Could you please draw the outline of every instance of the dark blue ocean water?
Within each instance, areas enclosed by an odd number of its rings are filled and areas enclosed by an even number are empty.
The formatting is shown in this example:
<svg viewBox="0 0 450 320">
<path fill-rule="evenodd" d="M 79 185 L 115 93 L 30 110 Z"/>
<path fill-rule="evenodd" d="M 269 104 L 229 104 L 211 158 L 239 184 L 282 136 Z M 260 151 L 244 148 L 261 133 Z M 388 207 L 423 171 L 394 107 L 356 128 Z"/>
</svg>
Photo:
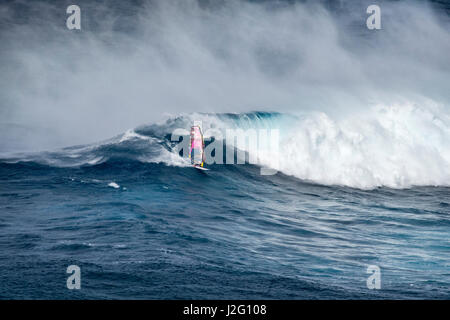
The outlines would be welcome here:
<svg viewBox="0 0 450 320">
<path fill-rule="evenodd" d="M 103 161 L 62 166 L 60 161 L 75 158 L 74 148 L 68 148 L 58 154 L 38 153 L 29 158 L 5 159 L 0 163 L 0 298 L 27 299 L 262 299 L 361 299 L 384 298 L 395 299 L 415 298 L 450 299 L 450 189 L 446 187 L 416 187 L 400 189 L 380 188 L 362 190 L 341 186 L 327 186 L 306 182 L 280 173 L 270 176 L 260 176 L 259 167 L 252 165 L 211 165 L 207 173 L 189 167 L 139 161 L 136 156 L 152 152 L 154 145 L 146 140 L 132 138 L 125 141 L 101 145 L 84 152 L 96 157 L 103 155 Z M 73 264 L 81 267 L 81 290 L 69 290 L 66 286 L 66 268 Z M 378 265 L 381 270 L 381 290 L 369 290 L 366 285 L 368 265 Z M 163 138 L 157 145 L 165 145 Z"/>
</svg>

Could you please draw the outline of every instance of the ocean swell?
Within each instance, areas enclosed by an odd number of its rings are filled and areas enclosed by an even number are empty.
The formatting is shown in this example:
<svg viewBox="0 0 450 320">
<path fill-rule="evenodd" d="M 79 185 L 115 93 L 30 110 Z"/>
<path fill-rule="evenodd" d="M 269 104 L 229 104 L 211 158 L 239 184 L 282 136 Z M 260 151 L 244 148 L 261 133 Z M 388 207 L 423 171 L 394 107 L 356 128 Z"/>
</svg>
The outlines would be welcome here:
<svg viewBox="0 0 450 320">
<path fill-rule="evenodd" d="M 444 107 L 430 102 L 426 106 L 417 104 L 377 105 L 371 107 L 363 113 L 355 113 L 339 117 L 321 112 L 310 112 L 291 114 L 260 112 L 237 114 L 206 114 L 198 113 L 175 116 L 160 124 L 144 125 L 103 142 L 91 145 L 70 147 L 55 151 L 15 155 L 2 158 L 2 162 L 18 162 L 29 161 L 57 167 L 76 166 L 93 166 L 109 161 L 137 161 L 145 163 L 159 163 L 164 165 L 183 167 L 189 166 L 189 160 L 178 153 L 177 141 L 173 141 L 172 134 L 178 129 L 187 132 L 194 121 L 201 121 L 207 143 L 212 137 L 207 133 L 220 131 L 224 133 L 226 129 L 240 129 L 244 132 L 249 129 L 277 129 L 280 133 L 278 152 L 270 152 L 258 153 L 259 165 L 270 166 L 284 174 L 304 180 L 326 185 L 339 185 L 365 189 L 370 189 L 382 186 L 394 188 L 408 188 L 412 186 L 450 186 L 450 118 Z M 221 164 L 209 164 L 216 168 Z M 225 170 L 231 164 L 223 164 Z"/>
</svg>

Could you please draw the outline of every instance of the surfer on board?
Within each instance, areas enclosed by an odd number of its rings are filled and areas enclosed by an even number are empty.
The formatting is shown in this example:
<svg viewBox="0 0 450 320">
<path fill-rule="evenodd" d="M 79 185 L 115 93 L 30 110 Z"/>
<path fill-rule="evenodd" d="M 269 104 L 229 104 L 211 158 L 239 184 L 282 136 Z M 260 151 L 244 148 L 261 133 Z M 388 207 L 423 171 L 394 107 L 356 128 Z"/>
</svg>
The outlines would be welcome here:
<svg viewBox="0 0 450 320">
<path fill-rule="evenodd" d="M 191 160 L 191 164 L 195 167 L 203 168 L 204 166 L 205 155 L 204 154 L 204 144 L 203 135 L 200 126 L 196 125 L 195 125 L 191 127 L 190 136 L 190 149 L 189 156 Z"/>
</svg>

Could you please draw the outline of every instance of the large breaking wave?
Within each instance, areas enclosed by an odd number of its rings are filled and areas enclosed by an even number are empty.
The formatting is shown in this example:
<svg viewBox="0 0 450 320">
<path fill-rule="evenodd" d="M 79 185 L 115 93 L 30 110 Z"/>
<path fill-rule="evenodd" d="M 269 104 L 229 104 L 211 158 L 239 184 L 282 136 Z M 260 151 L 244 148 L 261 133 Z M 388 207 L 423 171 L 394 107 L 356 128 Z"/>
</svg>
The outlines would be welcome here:
<svg viewBox="0 0 450 320">
<path fill-rule="evenodd" d="M 277 170 L 287 175 L 291 175 L 300 179 L 327 185 L 339 185 L 367 189 L 383 186 L 395 188 L 407 188 L 413 186 L 450 186 L 450 118 L 444 107 L 428 102 L 426 106 L 411 104 L 386 106 L 376 105 L 361 113 L 339 117 L 320 112 L 311 112 L 300 114 L 289 114 L 258 112 L 235 114 L 211 114 L 197 113 L 172 117 L 161 123 L 141 126 L 104 142 L 90 145 L 69 147 L 57 151 L 22 154 L 5 157 L 4 161 L 12 162 L 23 161 L 32 161 L 52 166 L 70 166 L 93 165 L 108 161 L 136 161 L 163 164 L 173 166 L 189 166 L 188 160 L 177 153 L 176 142 L 171 141 L 171 134 L 177 129 L 188 130 L 194 121 L 201 121 L 206 132 L 211 128 L 224 130 L 230 128 L 278 129 L 280 134 Z M 275 153 L 259 159 L 261 164 L 270 165 Z"/>
</svg>

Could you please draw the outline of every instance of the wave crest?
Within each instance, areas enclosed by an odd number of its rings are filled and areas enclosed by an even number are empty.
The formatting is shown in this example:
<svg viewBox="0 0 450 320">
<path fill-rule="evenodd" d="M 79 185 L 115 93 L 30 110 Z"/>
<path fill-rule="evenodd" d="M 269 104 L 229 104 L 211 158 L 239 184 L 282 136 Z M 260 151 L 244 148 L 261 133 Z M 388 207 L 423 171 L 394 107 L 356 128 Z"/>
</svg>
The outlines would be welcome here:
<svg viewBox="0 0 450 320">
<path fill-rule="evenodd" d="M 257 112 L 238 114 L 189 114 L 170 118 L 164 123 L 142 126 L 106 141 L 94 145 L 70 147 L 54 152 L 45 152 L 15 156 L 2 160 L 9 162 L 32 161 L 52 166 L 67 166 L 96 165 L 115 159 L 115 161 L 136 161 L 182 167 L 189 166 L 189 161 L 179 155 L 175 147 L 177 143 L 171 140 L 171 133 L 181 128 L 187 131 L 194 121 L 201 121 L 205 132 L 212 128 L 221 130 L 230 129 L 278 129 L 280 133 L 279 149 L 277 165 L 274 169 L 301 179 L 327 185 L 340 185 L 364 189 L 369 189 L 384 186 L 395 188 L 407 188 L 413 186 L 450 186 L 450 117 L 443 107 L 430 102 L 424 105 L 408 104 L 386 106 L 382 105 L 374 106 L 361 113 L 337 117 L 321 112 L 312 112 L 293 115 L 277 113 Z M 261 166 L 270 166 L 275 155 L 266 152 L 258 155 Z"/>
<path fill-rule="evenodd" d="M 300 120 L 290 136 L 281 143 L 280 171 L 303 179 L 325 184 L 336 184 L 366 189 L 381 186 L 396 188 L 404 188 L 416 185 L 450 185 L 450 136 L 449 117 L 443 113 L 414 105 L 374 106 L 369 112 L 362 115 L 356 115 L 340 120 L 333 119 L 324 113 L 313 114 Z"/>
</svg>

